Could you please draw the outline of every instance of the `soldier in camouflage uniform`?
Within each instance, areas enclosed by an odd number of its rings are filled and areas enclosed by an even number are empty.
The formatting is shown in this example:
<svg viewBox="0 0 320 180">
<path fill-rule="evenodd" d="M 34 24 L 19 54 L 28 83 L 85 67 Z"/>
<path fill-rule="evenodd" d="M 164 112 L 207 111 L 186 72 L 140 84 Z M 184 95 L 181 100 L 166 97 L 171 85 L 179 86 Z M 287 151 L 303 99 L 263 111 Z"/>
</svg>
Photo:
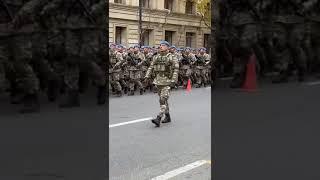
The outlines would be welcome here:
<svg viewBox="0 0 320 180">
<path fill-rule="evenodd" d="M 234 71 L 233 69 L 234 76 L 233 74 L 233 79 L 230 85 L 231 88 L 237 88 L 241 87 L 243 83 L 245 78 L 246 66 L 248 62 L 250 56 L 254 53 L 254 49 L 258 41 L 257 18 L 254 13 L 255 9 L 251 8 L 255 6 L 256 1 L 252 1 L 248 0 L 236 1 L 228 0 L 223 3 L 227 3 L 229 7 L 228 10 L 228 33 L 230 34 L 230 38 L 228 40 L 228 45 L 231 52 L 234 57 L 233 62 Z"/>
<path fill-rule="evenodd" d="M 158 90 L 158 94 L 160 98 L 159 103 L 160 101 L 160 112 L 158 116 L 154 119 L 151 121 L 157 126 L 155 127 L 159 127 L 162 119 L 164 116 L 164 121 L 163 119 L 162 123 L 166 123 L 171 122 L 171 118 L 169 112 L 168 100 L 169 98 L 170 86 L 177 83 L 178 78 L 179 64 L 177 60 L 173 55 L 168 52 L 169 44 L 169 43 L 165 41 L 161 41 L 160 44 L 160 52 L 154 57 L 152 62 L 147 72 L 145 77 L 146 79 L 151 77 L 151 73 L 154 72 L 156 76 L 153 83 L 157 86 Z"/>
<path fill-rule="evenodd" d="M 121 64 L 125 62 L 124 61 L 122 54 L 119 52 L 118 52 L 116 48 L 112 49 L 111 48 L 111 52 L 108 54 L 110 55 L 109 62 L 110 60 L 109 69 L 109 73 L 111 73 L 111 80 L 110 78 L 111 86 L 114 88 L 116 95 L 120 97 L 122 94 L 122 87 L 120 83 L 120 75 L 122 72 L 121 68 Z"/>
<path fill-rule="evenodd" d="M 272 17 L 273 23 L 273 29 L 275 32 L 274 44 L 275 58 L 275 70 L 280 74 L 273 79 L 273 83 L 288 82 L 288 75 L 289 71 L 288 67 L 291 61 L 298 69 L 298 80 L 303 81 L 305 76 L 306 68 L 306 56 L 302 46 L 304 35 L 304 18 L 300 16 L 302 3 L 301 5 L 300 0 L 289 1 L 285 0 L 281 0 L 273 3 L 274 10 L 273 12 L 274 16 Z"/>
<path fill-rule="evenodd" d="M 141 66 L 144 60 L 144 57 L 142 53 L 140 51 L 139 53 L 139 48 L 137 45 L 133 47 L 135 48 L 130 48 L 127 57 L 126 61 L 127 60 L 126 64 L 129 72 L 129 88 L 130 92 L 129 94 L 130 96 L 134 95 L 135 88 L 135 84 L 140 91 L 140 95 L 142 95 L 144 91 L 144 88 L 141 82 L 142 77 L 140 76 L 142 75 Z"/>
<path fill-rule="evenodd" d="M 196 87 L 201 87 L 202 83 L 205 87 L 206 86 L 210 83 L 209 81 L 209 77 L 208 70 L 209 72 L 208 65 L 210 61 L 210 57 L 209 54 L 206 53 L 206 49 L 205 48 L 201 48 L 200 47 L 199 52 L 196 56 L 197 60 L 194 65 L 196 66 L 194 74 L 195 72 L 196 76 Z"/>
<path fill-rule="evenodd" d="M 179 62 L 179 68 L 180 66 L 179 73 L 179 80 L 180 82 L 183 87 L 183 88 L 187 88 L 187 83 L 189 79 L 191 80 L 192 73 L 191 64 L 192 63 L 192 59 L 187 57 L 188 56 L 182 55 L 181 54 L 181 58 Z"/>
<path fill-rule="evenodd" d="M 184 50 L 184 52 L 182 54 L 182 58 L 187 60 L 190 64 L 191 72 L 190 72 L 191 74 L 190 79 L 192 83 L 196 81 L 194 73 L 194 70 L 192 65 L 196 60 L 196 59 L 195 55 L 191 52 L 191 48 L 190 47 L 186 47 Z"/>
<path fill-rule="evenodd" d="M 1 5 L 0 8 L 1 9 L 0 14 L 0 93 L 4 92 L 4 91 L 6 88 L 6 64 L 7 66 L 10 60 L 10 56 L 9 46 L 11 31 L 12 31 L 9 26 L 9 22 L 12 21 L 12 12 L 3 5 Z M 7 3 L 7 1 L 3 1 L 2 3 Z"/>
<path fill-rule="evenodd" d="M 28 113 L 35 112 L 39 111 L 40 107 L 38 99 L 39 91 L 39 80 L 34 69 L 31 64 L 33 57 L 32 43 L 33 39 L 33 35 L 35 31 L 39 30 L 35 23 L 35 18 L 31 12 L 35 12 L 34 8 L 38 7 L 40 1 L 34 0 L 28 1 L 16 1 L 8 3 L 9 4 L 9 8 L 14 10 L 15 16 L 12 22 L 14 29 L 10 42 L 12 59 L 11 66 L 14 73 L 14 77 L 10 80 L 12 85 L 14 86 L 23 97 L 22 99 L 24 106 L 20 112 L 23 113 Z"/>
<path fill-rule="evenodd" d="M 305 0 L 307 1 L 303 2 L 302 8 L 306 15 L 306 25 L 307 29 L 308 39 L 305 43 L 306 49 L 308 53 L 310 70 L 312 72 L 320 73 L 320 34 L 319 36 L 320 28 L 320 1 L 318 0 Z"/>
<path fill-rule="evenodd" d="M 151 51 L 150 53 L 150 48 L 149 46 L 145 46 L 144 48 L 143 46 L 143 52 L 145 60 L 143 62 L 141 67 L 143 74 L 142 72 L 142 77 L 145 77 L 147 71 L 152 61 L 153 55 Z M 148 88 L 149 88 L 151 92 L 153 90 L 153 86 L 151 81 L 147 82 L 144 81 L 143 83 L 145 89 Z"/>
</svg>

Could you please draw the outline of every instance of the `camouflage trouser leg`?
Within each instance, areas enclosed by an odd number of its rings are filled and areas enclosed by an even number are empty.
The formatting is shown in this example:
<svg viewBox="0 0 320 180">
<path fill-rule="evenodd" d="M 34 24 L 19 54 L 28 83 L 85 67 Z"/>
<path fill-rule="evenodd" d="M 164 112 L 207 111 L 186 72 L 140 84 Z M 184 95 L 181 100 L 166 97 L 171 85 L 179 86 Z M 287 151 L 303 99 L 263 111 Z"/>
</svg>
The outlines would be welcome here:
<svg viewBox="0 0 320 180">
<path fill-rule="evenodd" d="M 35 73 L 32 68 L 28 63 L 22 62 L 16 62 L 14 65 L 14 70 L 17 72 L 16 81 L 18 88 L 19 89 L 26 95 L 27 94 L 34 94 L 38 92 L 39 90 L 39 79 L 37 78 Z"/>
<path fill-rule="evenodd" d="M 3 62 L 0 60 L 0 92 L 4 91 L 5 87 L 5 81 L 6 83 L 5 78 L 5 70 Z"/>
<path fill-rule="evenodd" d="M 128 88 L 128 84 L 127 83 L 125 80 L 126 79 L 121 78 L 123 79 L 120 79 L 120 83 L 123 88 Z"/>
<path fill-rule="evenodd" d="M 140 80 L 141 79 L 130 79 L 129 83 L 129 87 L 130 91 L 134 91 L 134 86 L 136 85 L 139 89 L 143 89 L 144 88 Z"/>
<path fill-rule="evenodd" d="M 170 86 L 157 86 L 158 90 L 159 100 L 160 105 L 160 109 L 159 116 L 162 117 L 165 113 L 169 113 L 169 106 L 168 101 L 170 93 Z"/>
<path fill-rule="evenodd" d="M 2 92 L 4 90 L 5 86 L 5 64 L 3 63 L 8 62 L 9 53 L 8 50 L 7 42 L 0 40 L 0 92 Z"/>
<path fill-rule="evenodd" d="M 17 85 L 18 83 L 18 88 L 22 90 L 25 95 L 28 94 L 34 94 L 38 92 L 39 90 L 39 80 L 36 75 L 33 69 L 30 65 L 29 63 L 32 57 L 32 46 L 31 42 L 30 35 L 18 35 L 13 37 L 13 46 L 14 64 L 13 62 L 14 69 L 17 74 L 16 79 Z"/>
<path fill-rule="evenodd" d="M 79 67 L 75 65 L 76 66 L 71 66 L 67 67 L 64 73 L 64 82 L 67 90 L 72 91 L 78 91 L 79 89 L 79 79 L 80 71 Z"/>
<path fill-rule="evenodd" d="M 86 67 L 88 68 L 84 68 L 88 71 L 89 78 L 91 78 L 97 86 L 101 87 L 106 85 L 106 82 L 105 73 L 102 69 L 96 62 L 92 61 L 90 62 L 86 62 L 88 63 L 83 64 L 84 65 L 86 64 L 87 66 Z M 82 69 L 84 69 L 83 67 Z"/>
<path fill-rule="evenodd" d="M 201 73 L 203 74 L 201 74 L 202 76 L 203 83 L 207 83 L 208 82 L 207 73 L 207 72 L 204 68 L 204 71 L 203 69 Z"/>
</svg>

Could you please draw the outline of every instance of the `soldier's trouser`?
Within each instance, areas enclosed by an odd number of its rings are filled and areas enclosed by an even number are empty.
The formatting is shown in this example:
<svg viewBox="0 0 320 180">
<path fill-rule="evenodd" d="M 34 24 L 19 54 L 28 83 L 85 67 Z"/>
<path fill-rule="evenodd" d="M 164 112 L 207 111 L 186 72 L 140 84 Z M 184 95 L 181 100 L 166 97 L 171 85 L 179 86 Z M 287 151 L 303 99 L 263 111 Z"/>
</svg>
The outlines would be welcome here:
<svg viewBox="0 0 320 180">
<path fill-rule="evenodd" d="M 88 75 L 88 77 L 94 81 L 95 85 L 99 86 L 97 87 L 105 86 L 106 84 L 106 78 L 105 74 L 107 74 L 101 69 L 103 68 L 96 63 L 96 62 L 87 60 L 89 61 L 82 62 L 80 66 L 81 73 L 82 72 L 83 72 Z"/>
<path fill-rule="evenodd" d="M 157 89 L 158 89 L 159 101 L 160 105 L 160 109 L 159 116 L 162 117 L 165 113 L 169 113 L 169 106 L 168 101 L 170 93 L 170 86 L 166 86 L 156 85 Z"/>
<path fill-rule="evenodd" d="M 129 89 L 130 91 L 134 91 L 134 86 L 136 85 L 139 89 L 143 89 L 144 88 L 140 80 L 141 79 L 130 79 L 129 82 Z"/>
<path fill-rule="evenodd" d="M 310 23 L 311 27 L 311 41 L 313 49 L 314 55 L 312 64 L 313 64 L 319 68 L 319 69 L 315 69 L 318 71 L 316 72 L 320 72 L 320 34 L 319 35 L 320 29 L 320 22 L 312 22 L 314 23 Z"/>
<path fill-rule="evenodd" d="M 281 71 L 287 71 L 289 63 L 290 63 L 290 59 L 293 61 L 298 68 L 299 72 L 302 72 L 306 70 L 306 56 L 304 51 L 302 47 L 304 34 L 304 26 L 301 24 L 288 24 L 278 23 L 274 25 L 275 29 L 276 39 L 275 37 L 276 42 L 274 50 L 275 50 L 275 56 L 276 62 L 275 63 L 276 70 Z"/>
<path fill-rule="evenodd" d="M 24 95 L 37 93 L 39 90 L 39 80 L 36 75 L 33 69 L 30 65 L 29 63 L 32 57 L 32 50 L 30 35 L 18 35 L 13 37 L 13 53 L 14 59 L 13 66 L 14 70 L 16 73 L 16 81 L 18 88 L 22 90 L 24 94 Z"/>
<path fill-rule="evenodd" d="M 5 79 L 6 81 L 5 72 L 5 62 L 8 62 L 9 54 L 7 42 L 4 40 L 0 39 L 0 92 L 2 92 L 4 90 L 5 86 Z"/>
<path fill-rule="evenodd" d="M 122 91 L 122 87 L 120 83 L 120 73 L 122 72 L 113 72 L 112 75 L 112 80 L 111 84 L 112 86 L 117 92 Z"/>
<path fill-rule="evenodd" d="M 235 86 L 239 86 L 243 83 L 244 79 L 244 75 L 246 70 L 246 66 L 248 62 L 249 56 L 253 53 L 253 49 L 258 40 L 257 37 L 257 25 L 253 24 L 248 24 L 236 27 L 233 29 L 233 33 L 237 34 L 238 38 L 232 41 L 229 41 L 229 45 L 231 46 L 232 52 L 235 56 L 235 58 L 233 64 L 233 68 L 234 78 L 232 82 Z"/>
<path fill-rule="evenodd" d="M 65 30 L 64 33 L 65 50 L 68 56 L 64 59 L 67 65 L 65 69 L 64 76 L 64 83 L 67 91 L 70 92 L 74 92 L 79 91 L 79 87 L 80 69 L 79 63 L 80 57 L 79 52 L 81 52 L 81 42 L 82 44 L 81 37 L 81 31 L 79 30 Z"/>
<path fill-rule="evenodd" d="M 67 66 L 63 76 L 64 78 L 64 84 L 68 92 L 73 91 L 78 91 L 79 89 L 79 84 L 80 70 L 78 66 L 76 65 L 70 65 L 68 66 Z"/>
</svg>

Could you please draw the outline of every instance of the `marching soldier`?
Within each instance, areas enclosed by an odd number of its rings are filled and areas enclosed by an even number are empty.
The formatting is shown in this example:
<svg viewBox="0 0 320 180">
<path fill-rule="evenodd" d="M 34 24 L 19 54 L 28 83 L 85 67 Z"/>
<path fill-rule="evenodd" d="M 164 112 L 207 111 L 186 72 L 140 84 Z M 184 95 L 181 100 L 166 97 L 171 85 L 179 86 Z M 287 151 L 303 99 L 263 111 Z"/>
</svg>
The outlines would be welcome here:
<svg viewBox="0 0 320 180">
<path fill-rule="evenodd" d="M 169 44 L 169 43 L 165 41 L 161 41 L 160 44 L 159 54 L 158 54 L 154 57 L 152 62 L 146 74 L 145 79 L 151 78 L 151 73 L 153 72 L 155 73 L 155 77 L 153 83 L 157 86 L 158 92 L 158 94 L 160 98 L 160 111 L 157 117 L 151 121 L 157 126 L 155 127 L 159 127 L 162 119 L 163 117 L 164 119 L 161 123 L 166 123 L 171 122 L 171 118 L 169 113 L 169 109 L 168 102 L 170 89 L 172 84 L 176 84 L 177 80 L 178 80 L 179 64 L 175 56 L 168 52 Z"/>
</svg>

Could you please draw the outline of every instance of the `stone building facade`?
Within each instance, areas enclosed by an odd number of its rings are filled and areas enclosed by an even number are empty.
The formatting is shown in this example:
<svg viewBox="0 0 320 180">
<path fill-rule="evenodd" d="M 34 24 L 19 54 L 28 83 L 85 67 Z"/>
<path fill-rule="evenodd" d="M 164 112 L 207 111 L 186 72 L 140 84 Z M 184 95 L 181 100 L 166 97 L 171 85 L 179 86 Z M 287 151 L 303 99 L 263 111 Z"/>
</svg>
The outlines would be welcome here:
<svg viewBox="0 0 320 180">
<path fill-rule="evenodd" d="M 189 0 L 143 0 L 142 31 L 142 45 L 147 45 L 151 46 L 158 45 L 161 40 L 165 40 L 178 47 L 193 47 L 191 48 L 207 47 L 208 49 L 210 38 L 211 29 L 204 24 L 201 20 L 201 16 L 196 11 L 196 2 Z M 122 44 L 128 46 L 139 43 L 139 0 L 109 0 L 109 42 L 113 42 L 118 44 Z"/>
</svg>

